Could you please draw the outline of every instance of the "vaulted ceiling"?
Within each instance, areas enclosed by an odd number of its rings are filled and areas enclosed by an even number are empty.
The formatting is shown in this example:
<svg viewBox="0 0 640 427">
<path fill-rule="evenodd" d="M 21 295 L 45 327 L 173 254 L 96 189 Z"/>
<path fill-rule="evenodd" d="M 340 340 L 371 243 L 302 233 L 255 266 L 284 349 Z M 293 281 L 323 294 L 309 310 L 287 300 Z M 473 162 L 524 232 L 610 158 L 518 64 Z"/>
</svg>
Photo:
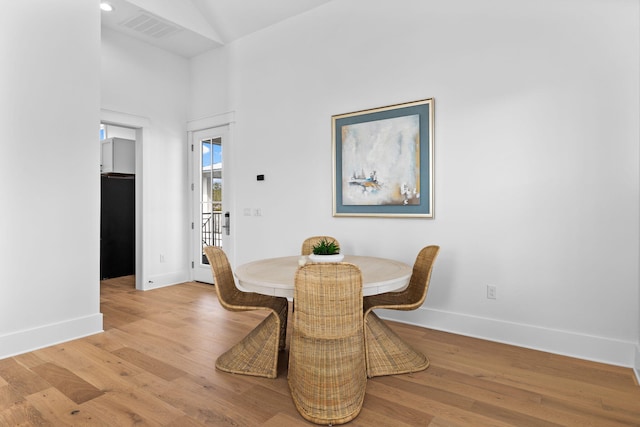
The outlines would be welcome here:
<svg viewBox="0 0 640 427">
<path fill-rule="evenodd" d="M 102 26 L 175 53 L 188 58 L 229 43 L 235 40 L 317 7 L 332 0 L 105 0 L 115 8 L 112 12 L 102 12 Z"/>
</svg>

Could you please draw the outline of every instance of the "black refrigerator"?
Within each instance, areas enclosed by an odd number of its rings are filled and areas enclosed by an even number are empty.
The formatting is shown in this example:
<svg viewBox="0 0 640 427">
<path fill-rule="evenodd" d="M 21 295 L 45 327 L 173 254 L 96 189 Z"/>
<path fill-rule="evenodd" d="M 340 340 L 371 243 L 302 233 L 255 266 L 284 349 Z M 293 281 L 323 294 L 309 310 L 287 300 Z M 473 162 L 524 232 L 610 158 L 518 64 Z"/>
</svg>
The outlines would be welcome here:
<svg viewBox="0 0 640 427">
<path fill-rule="evenodd" d="M 135 274 L 135 175 L 101 175 L 101 211 L 100 244 L 100 280 Z"/>
</svg>

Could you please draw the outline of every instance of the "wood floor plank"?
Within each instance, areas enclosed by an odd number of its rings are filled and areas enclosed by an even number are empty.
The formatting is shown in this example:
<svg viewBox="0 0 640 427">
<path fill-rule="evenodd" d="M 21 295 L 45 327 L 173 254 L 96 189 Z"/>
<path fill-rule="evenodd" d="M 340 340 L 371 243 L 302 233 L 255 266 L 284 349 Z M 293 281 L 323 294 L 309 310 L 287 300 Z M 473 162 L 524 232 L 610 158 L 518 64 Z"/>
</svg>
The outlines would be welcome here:
<svg viewBox="0 0 640 427">
<path fill-rule="evenodd" d="M 578 422 L 587 423 L 582 425 L 611 426 L 626 426 L 631 425 L 635 426 L 640 425 L 637 410 L 629 416 L 623 411 L 613 411 L 607 410 L 598 405 L 586 405 L 571 399 L 566 399 L 551 397 L 544 397 L 542 404 L 542 409 L 546 412 L 553 410 L 556 417 L 563 420 L 566 423 L 572 422 L 576 426 Z"/>
<path fill-rule="evenodd" d="M 87 410 L 81 409 L 79 405 L 68 397 L 55 387 L 50 388 L 26 397 L 28 404 L 36 410 L 44 419 L 56 426 L 93 426 L 101 424 L 97 418 Z"/>
<path fill-rule="evenodd" d="M 36 373 L 19 364 L 14 358 L 8 358 L 6 359 L 0 360 L 0 376 L 15 393 L 24 396 L 49 388 L 49 383 Z"/>
<path fill-rule="evenodd" d="M 242 403 L 242 393 L 237 393 L 225 387 L 218 387 L 213 381 L 203 385 L 184 377 L 176 380 L 170 384 L 166 385 L 164 389 L 157 389 L 150 391 L 157 393 L 159 398 L 179 409 L 189 416 L 201 422 L 212 425 L 221 425 L 254 426 L 261 425 L 266 419 L 262 412 L 253 407 L 249 410 Z"/>
<path fill-rule="evenodd" d="M 168 423 L 164 425 L 167 427 L 205 427 L 207 424 L 200 422 L 192 417 L 184 415 L 175 419 Z"/>
<path fill-rule="evenodd" d="M 192 349 L 176 335 L 167 334 L 165 329 L 154 323 L 146 319 L 142 319 L 133 323 L 120 328 L 121 331 L 131 333 L 149 349 L 163 349 L 167 352 L 173 352 L 186 353 Z"/>
<path fill-rule="evenodd" d="M 368 381 L 365 399 L 365 403 L 372 405 L 385 414 L 390 415 L 403 422 L 413 425 L 427 425 L 429 421 L 437 415 L 442 418 L 453 422 L 476 426 L 505 426 L 514 425 L 489 417 L 485 417 L 483 413 L 473 413 L 474 400 L 463 396 L 459 396 L 441 390 L 425 388 L 417 393 L 415 389 L 405 390 L 404 388 L 400 389 L 388 384 L 384 377 L 378 377 L 376 381 Z"/>
<path fill-rule="evenodd" d="M 73 401 L 78 404 L 82 403 L 103 395 L 105 393 L 67 369 L 51 363 L 46 363 L 33 368 L 33 371 Z"/>
<path fill-rule="evenodd" d="M 136 378 L 140 376 L 150 375 L 138 367 L 123 361 L 112 364 L 101 365 L 97 364 L 88 368 L 78 369 L 77 374 L 88 382 L 95 385 L 98 388 L 105 391 L 111 391 L 126 392 L 137 385 Z"/>
<path fill-rule="evenodd" d="M 541 394 L 550 394 L 557 397 L 562 397 L 570 393 L 575 400 L 583 400 L 590 404 L 599 405 L 601 401 L 601 388 L 597 385 L 593 387 L 583 379 L 569 379 L 536 370 L 532 368 L 514 367 L 512 362 L 502 356 L 495 357 L 496 349 L 493 343 L 489 343 L 490 351 L 483 355 L 470 352 L 451 354 L 444 358 L 436 360 L 436 364 L 458 372 L 481 377 L 502 384 Z M 434 360 L 432 355 L 432 364 Z M 496 367 L 500 367 L 499 371 Z"/>
<path fill-rule="evenodd" d="M 45 363 L 45 360 L 41 359 L 34 351 L 29 353 L 25 353 L 14 357 L 14 360 L 19 364 L 27 368 L 31 368 Z M 0 382 L 1 385 L 1 379 Z"/>
<path fill-rule="evenodd" d="M 433 419 L 431 416 L 425 417 L 419 424 L 405 422 L 401 420 L 396 416 L 392 414 L 384 414 L 379 411 L 369 407 L 376 403 L 374 401 L 367 401 L 366 405 L 364 405 L 360 413 L 348 426 L 361 427 L 367 427 L 371 426 L 382 427 L 414 427 L 423 425 L 427 425 L 431 426 Z"/>
<path fill-rule="evenodd" d="M 158 376 L 168 381 L 170 381 L 185 375 L 185 372 L 175 367 L 160 360 L 133 349 L 127 347 L 111 352 L 122 359 L 127 361 L 150 373 Z"/>
<path fill-rule="evenodd" d="M 29 426 L 56 427 L 56 424 L 51 420 L 47 419 L 36 409 L 25 400 L 20 400 L 15 402 L 15 404 L 1 411 L 0 412 L 0 426 Z"/>
<path fill-rule="evenodd" d="M 171 423 L 184 415 L 181 411 L 145 392 L 139 389 L 131 389 L 127 392 L 113 391 L 107 392 L 102 396 L 87 402 L 81 405 L 82 409 L 87 410 L 94 414 L 104 423 L 111 426 L 131 426 L 138 425 L 161 426 Z"/>
<path fill-rule="evenodd" d="M 390 394 L 391 390 L 386 389 L 384 386 L 376 384 L 371 387 L 367 386 L 363 408 L 363 410 L 373 410 L 382 414 L 388 419 L 394 419 L 400 424 L 416 426 L 427 426 L 433 418 L 432 405 L 413 406 L 415 400 L 398 402 L 398 400 Z M 384 395 L 380 395 L 380 389 L 385 389 Z"/>
<path fill-rule="evenodd" d="M 38 351 L 41 357 L 57 365 L 74 372 L 86 381 L 103 390 L 111 388 L 127 388 L 126 378 L 140 374 L 145 371 L 140 368 L 99 347 L 94 346 L 84 339 L 62 344 Z"/>
<path fill-rule="evenodd" d="M 282 413 L 277 413 L 263 424 L 263 427 L 298 427 L 305 424 L 301 422 L 299 416 L 292 416 L 288 414 Z M 349 424 L 354 426 L 357 424 Z M 314 424 L 309 423 L 310 426 Z"/>
<path fill-rule="evenodd" d="M 19 401 L 24 398 L 24 394 L 18 391 L 8 384 L 7 384 L 0 387 L 0 412 L 8 408 L 15 404 Z"/>
<path fill-rule="evenodd" d="M 144 292 L 134 290 L 135 276 L 105 280 L 101 286 L 101 310 L 104 316 L 104 333 L 39 350 L 0 361 L 0 426 L 209 426 L 312 426 L 298 414 L 291 399 L 286 376 L 288 357 L 287 351 L 279 353 L 279 378 L 269 379 L 224 373 L 215 369 L 215 359 L 239 340 L 267 315 L 263 311 L 230 312 L 221 308 L 212 285 L 192 282 Z M 439 427 L 498 426 L 592 426 L 597 427 L 640 426 L 640 390 L 631 369 L 576 359 L 393 322 L 387 322 L 401 337 L 429 356 L 432 365 L 426 370 L 418 373 L 369 379 L 362 411 L 349 425 L 358 426 L 422 426 Z"/>
<path fill-rule="evenodd" d="M 90 353 L 96 351 L 95 347 L 90 345 L 81 339 L 68 342 L 38 350 L 34 352 L 44 363 L 53 363 L 71 370 L 89 367 L 94 364 L 94 355 Z"/>
<path fill-rule="evenodd" d="M 541 424 L 548 422 L 558 424 L 557 420 L 562 419 L 561 425 L 587 425 L 591 417 L 582 413 L 567 414 L 547 406 L 543 406 L 543 396 L 539 394 L 473 376 L 461 374 L 444 369 L 439 366 L 433 366 L 426 371 L 428 378 L 412 380 L 409 376 L 403 376 L 401 380 L 408 381 L 425 382 L 434 387 L 473 398 L 478 404 L 487 405 L 491 408 L 511 409 L 529 417 L 541 419 L 534 424 Z"/>
</svg>

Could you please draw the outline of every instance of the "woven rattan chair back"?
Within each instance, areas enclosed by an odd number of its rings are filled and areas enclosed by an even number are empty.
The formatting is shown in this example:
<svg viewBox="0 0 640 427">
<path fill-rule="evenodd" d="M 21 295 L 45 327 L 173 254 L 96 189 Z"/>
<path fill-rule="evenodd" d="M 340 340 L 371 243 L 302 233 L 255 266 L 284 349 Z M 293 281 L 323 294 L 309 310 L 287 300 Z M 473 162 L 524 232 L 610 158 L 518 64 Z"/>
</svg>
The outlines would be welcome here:
<svg viewBox="0 0 640 427">
<path fill-rule="evenodd" d="M 439 246 L 432 245 L 423 248 L 418 254 L 415 261 L 409 283 L 405 290 L 398 292 L 390 292 L 364 297 L 363 306 L 364 312 L 366 347 L 367 375 L 369 377 L 415 372 L 426 369 L 430 363 L 427 356 L 407 344 L 381 319 L 372 310 L 377 309 L 415 310 L 420 307 L 425 301 L 435 260 L 439 252 Z"/>
<path fill-rule="evenodd" d="M 209 262 L 214 280 L 215 288 L 220 303 L 225 309 L 233 311 L 241 311 L 248 309 L 238 304 L 238 298 L 241 292 L 235 285 L 233 274 L 230 264 L 226 255 L 221 248 L 213 246 L 207 246 L 204 250 L 206 256 Z"/>
<path fill-rule="evenodd" d="M 338 240 L 333 237 L 329 236 L 313 236 L 304 240 L 301 250 L 301 255 L 305 256 L 311 254 L 314 246 L 324 239 L 330 242 L 335 242 L 339 246 Z"/>
<path fill-rule="evenodd" d="M 293 313 L 293 324 L 289 355 L 288 381 L 295 406 L 304 418 L 314 423 L 328 425 L 345 423 L 355 418 L 361 410 L 366 388 L 366 372 L 362 310 L 362 276 L 358 267 L 348 263 L 318 263 L 304 265 L 296 272 L 294 298 L 297 307 Z"/>
<path fill-rule="evenodd" d="M 432 245 L 422 248 L 418 254 L 414 263 L 409 283 L 405 290 L 398 292 L 391 292 L 365 297 L 365 310 L 369 310 L 373 308 L 379 308 L 403 310 L 414 310 L 420 307 L 425 301 L 435 260 L 439 252 L 439 246 Z"/>
<path fill-rule="evenodd" d="M 232 311 L 243 311 L 263 309 L 271 313 L 255 328 L 237 344 L 216 359 L 216 368 L 226 372 L 272 378 L 277 377 L 277 364 L 279 351 L 285 348 L 288 308 L 288 302 L 286 298 L 263 295 L 251 292 L 243 292 L 236 287 L 231 267 L 224 251 L 220 247 L 209 246 L 203 249 L 211 267 L 216 291 L 220 304 L 226 309 Z"/>
</svg>

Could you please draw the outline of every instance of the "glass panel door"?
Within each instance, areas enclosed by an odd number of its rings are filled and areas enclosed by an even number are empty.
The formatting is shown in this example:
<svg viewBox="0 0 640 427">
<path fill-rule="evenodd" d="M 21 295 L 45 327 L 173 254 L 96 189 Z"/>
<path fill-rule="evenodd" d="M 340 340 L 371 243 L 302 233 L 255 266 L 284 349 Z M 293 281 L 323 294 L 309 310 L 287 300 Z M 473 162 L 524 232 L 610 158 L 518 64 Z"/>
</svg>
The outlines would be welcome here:
<svg viewBox="0 0 640 427">
<path fill-rule="evenodd" d="M 200 201 L 201 223 L 201 233 L 202 247 L 209 246 L 215 246 L 222 247 L 222 161 L 222 151 L 221 138 L 207 139 L 200 141 L 201 147 L 201 176 L 200 180 L 201 184 Z M 202 257 L 203 264 L 209 264 L 203 252 Z"/>
<path fill-rule="evenodd" d="M 203 250 L 205 246 L 214 246 L 223 247 L 229 258 L 230 234 L 229 224 L 231 219 L 227 208 L 225 211 L 225 186 L 223 168 L 223 142 L 227 135 L 225 129 L 210 129 L 202 131 L 194 132 L 192 141 L 193 159 L 193 181 L 192 185 L 194 202 L 194 217 L 192 225 L 194 236 L 194 259 L 193 264 L 194 280 L 212 283 L 212 276 L 208 261 Z"/>
</svg>

